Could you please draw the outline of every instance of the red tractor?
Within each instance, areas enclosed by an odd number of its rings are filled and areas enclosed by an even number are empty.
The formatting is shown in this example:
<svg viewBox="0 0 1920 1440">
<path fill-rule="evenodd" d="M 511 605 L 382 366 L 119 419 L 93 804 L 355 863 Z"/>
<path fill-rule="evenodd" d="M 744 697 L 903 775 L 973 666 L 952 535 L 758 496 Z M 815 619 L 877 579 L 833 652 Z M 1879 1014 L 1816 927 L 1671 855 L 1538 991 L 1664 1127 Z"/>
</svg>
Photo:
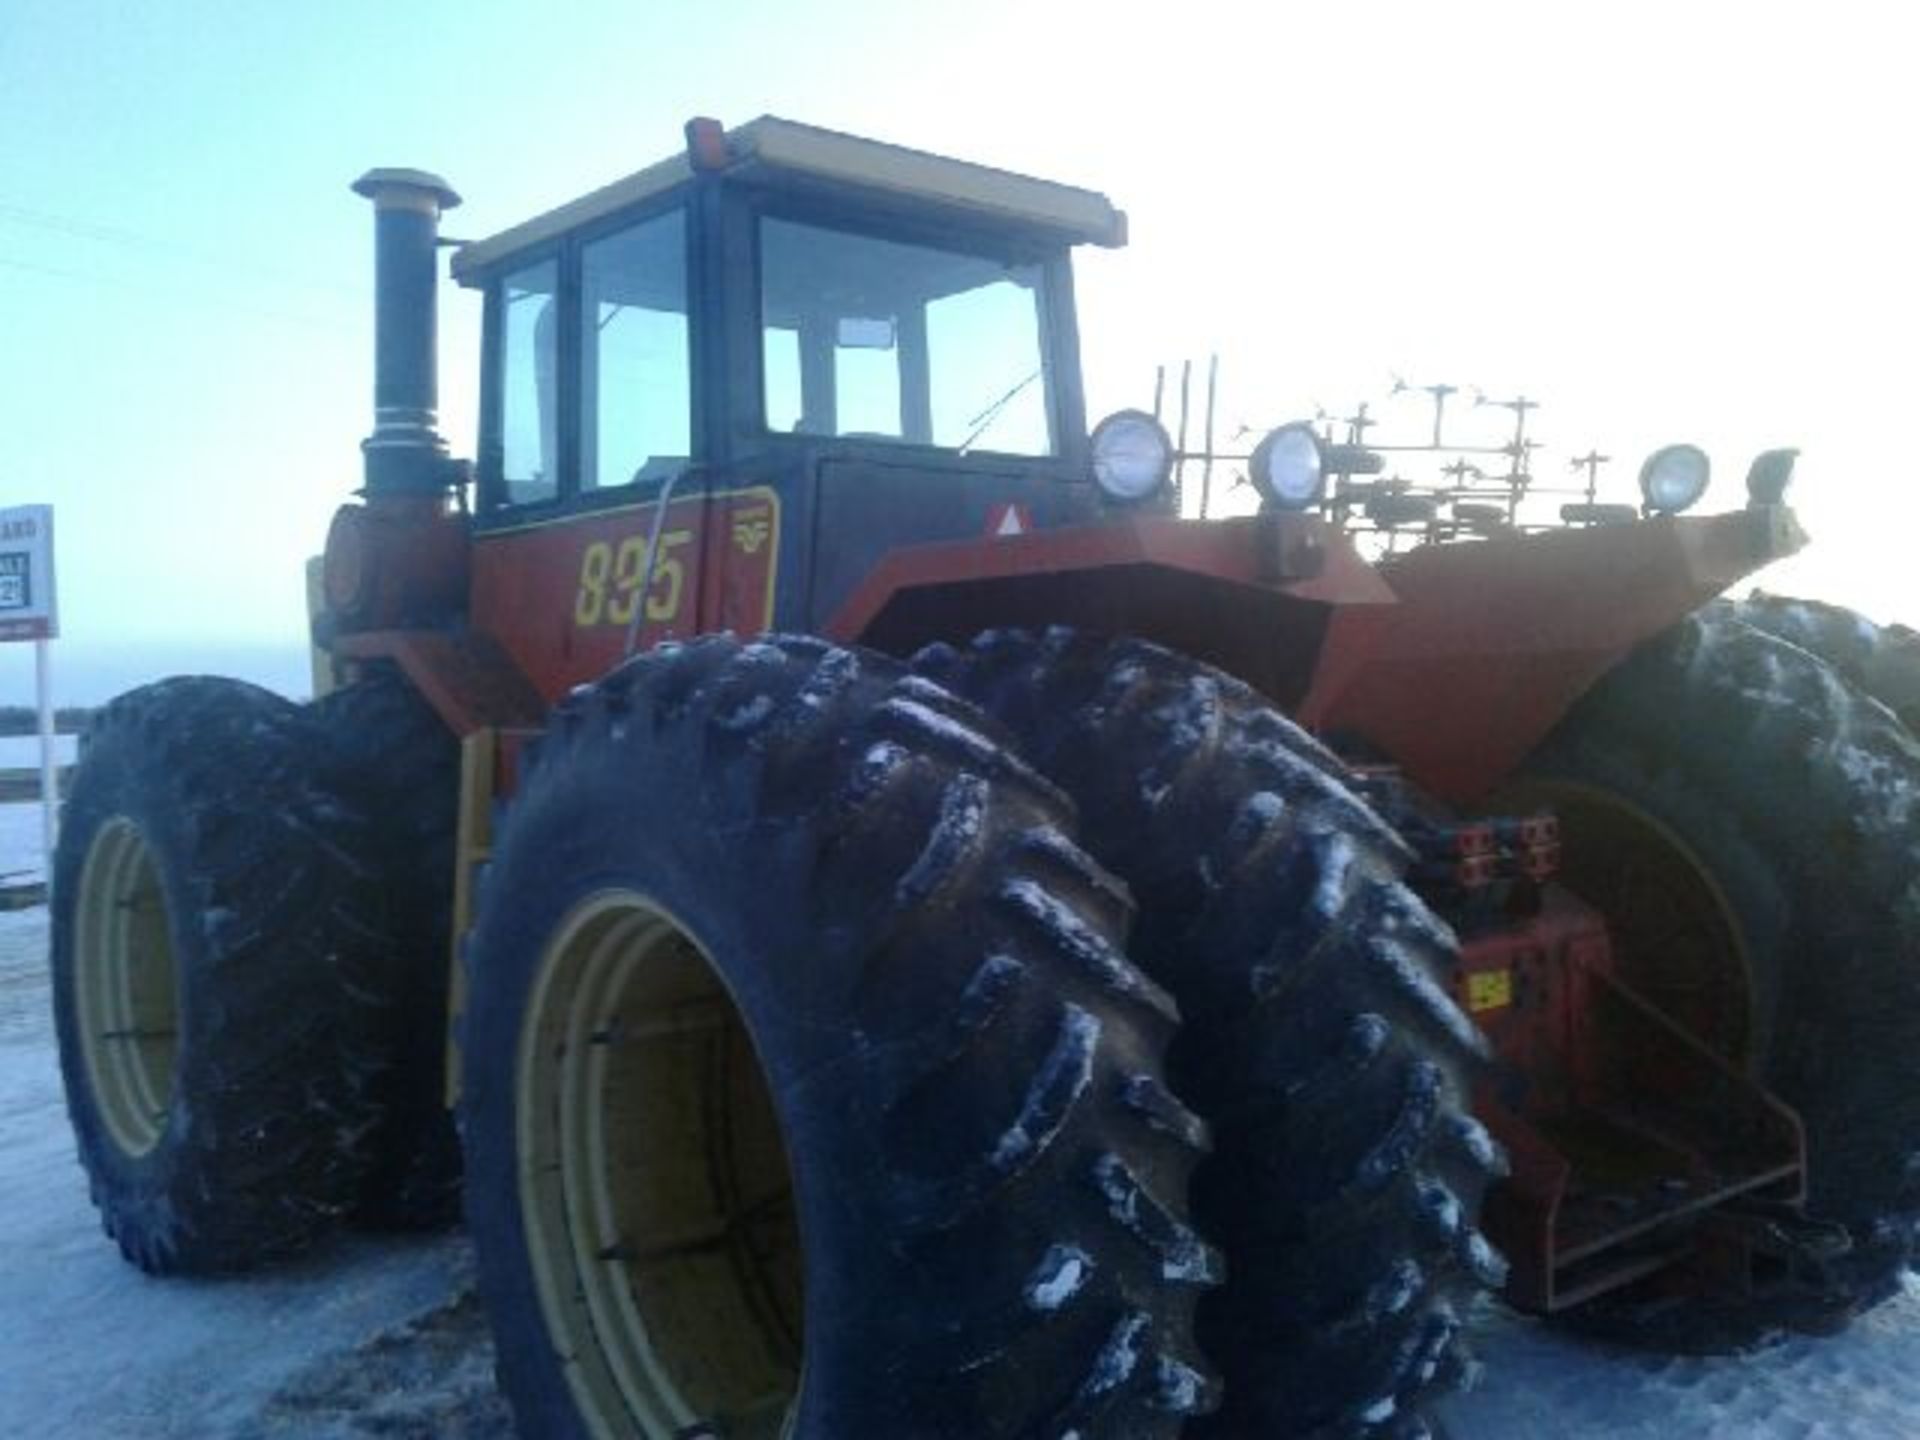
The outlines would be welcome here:
<svg viewBox="0 0 1920 1440">
<path fill-rule="evenodd" d="M 465 1203 L 506 1392 L 528 1436 L 1418 1436 L 1427 1399 L 1466 1370 L 1461 1306 L 1478 1291 L 1654 1344 L 1737 1345 L 1772 1327 L 1834 1325 L 1889 1290 L 1913 1243 L 1920 1131 L 1920 929 L 1910 640 L 1807 607 L 1715 597 L 1801 540 L 1783 499 L 1791 453 L 1762 456 L 1742 510 L 1694 518 L 1706 457 L 1678 446 L 1648 462 L 1645 514 L 1579 506 L 1557 531 L 1374 479 L 1379 456 L 1305 425 L 1274 431 L 1249 461 L 1259 514 L 1181 519 L 1166 432 L 1140 411 L 1086 424 L 1069 254 L 1125 242 L 1125 219 L 1101 195 L 767 118 L 733 130 L 693 121 L 683 153 L 453 256 L 453 276 L 485 299 L 478 459 L 452 461 L 435 429 L 436 224 L 457 197 L 431 174 L 377 170 L 378 406 L 359 500 L 339 510 L 314 580 L 318 700 L 301 707 L 232 680 L 170 679 L 113 701 L 88 735 L 56 859 L 53 958 L 67 1096 L 96 1205 L 125 1255 L 155 1274 L 240 1269 L 295 1250 L 340 1220 L 439 1224 Z M 1435 539 L 1370 563 L 1357 531 Z"/>
</svg>

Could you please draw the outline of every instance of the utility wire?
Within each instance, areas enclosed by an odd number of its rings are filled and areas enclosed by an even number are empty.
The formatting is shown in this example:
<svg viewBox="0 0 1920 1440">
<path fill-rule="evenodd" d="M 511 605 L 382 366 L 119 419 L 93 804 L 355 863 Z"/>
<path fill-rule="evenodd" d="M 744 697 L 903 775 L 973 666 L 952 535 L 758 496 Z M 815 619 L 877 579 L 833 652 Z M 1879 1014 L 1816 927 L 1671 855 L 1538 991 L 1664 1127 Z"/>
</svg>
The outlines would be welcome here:
<svg viewBox="0 0 1920 1440">
<path fill-rule="evenodd" d="M 340 319 L 278 310 L 249 304 L 226 295 L 217 298 L 182 294 L 176 288 L 154 282 L 76 270 L 0 255 L 1 268 L 114 290 L 135 292 L 159 303 L 184 304 L 203 316 L 215 308 L 225 313 L 240 313 L 306 328 L 346 333 L 355 328 Z"/>
<path fill-rule="evenodd" d="M 20 205 L 0 202 L 0 224 L 23 226 L 86 241 L 123 247 L 213 270 L 226 275 L 243 272 L 278 285 L 357 303 L 362 298 L 344 287 L 323 284 L 246 260 L 235 260 L 181 242 L 136 231 Z"/>
</svg>

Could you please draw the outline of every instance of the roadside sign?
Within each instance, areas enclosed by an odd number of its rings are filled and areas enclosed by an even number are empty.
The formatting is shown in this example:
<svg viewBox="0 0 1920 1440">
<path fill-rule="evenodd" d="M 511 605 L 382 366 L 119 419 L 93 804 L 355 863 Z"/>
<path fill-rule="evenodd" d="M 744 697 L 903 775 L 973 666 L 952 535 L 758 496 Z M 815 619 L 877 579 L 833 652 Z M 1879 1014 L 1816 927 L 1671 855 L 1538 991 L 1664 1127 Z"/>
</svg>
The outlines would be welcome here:
<svg viewBox="0 0 1920 1440">
<path fill-rule="evenodd" d="M 54 724 L 49 641 L 58 634 L 53 551 L 53 513 L 50 504 L 0 509 L 0 641 L 34 641 L 35 673 L 40 748 L 41 800 L 46 874 L 50 890 L 58 821 L 57 778 L 54 751 Z"/>
<path fill-rule="evenodd" d="M 53 553 L 53 521 L 51 505 L 36 505 L 0 509 L 0 641 L 44 640 L 56 637 L 58 630 Z"/>
</svg>

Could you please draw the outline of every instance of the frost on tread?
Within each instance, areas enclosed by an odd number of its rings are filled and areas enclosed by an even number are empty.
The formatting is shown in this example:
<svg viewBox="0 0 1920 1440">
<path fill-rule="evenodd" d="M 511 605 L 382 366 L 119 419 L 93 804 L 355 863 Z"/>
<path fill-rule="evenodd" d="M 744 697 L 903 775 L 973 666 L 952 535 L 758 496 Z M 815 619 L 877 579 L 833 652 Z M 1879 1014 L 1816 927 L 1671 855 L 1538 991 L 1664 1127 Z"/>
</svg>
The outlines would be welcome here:
<svg viewBox="0 0 1920 1440">
<path fill-rule="evenodd" d="M 1458 1302 L 1502 1277 L 1502 1263 L 1473 1226 L 1483 1187 L 1504 1161 L 1460 1105 L 1483 1042 L 1433 978 L 1455 946 L 1451 935 L 1397 879 L 1405 846 L 1340 780 L 1340 762 L 1235 680 L 1141 642 L 1107 642 L 1056 631 L 989 633 L 964 652 L 936 645 L 916 658 L 916 670 L 963 693 L 1015 732 L 1023 755 L 1076 800 L 1096 858 L 1122 876 L 1142 905 L 1132 955 L 1178 1003 L 1185 1022 L 1174 1052 L 1174 1084 L 1212 1124 L 1216 1148 L 1196 1182 L 1196 1220 L 1229 1262 L 1224 1287 L 1202 1302 L 1201 1339 L 1226 1384 L 1222 1411 L 1193 1431 L 1218 1436 L 1420 1435 L 1423 1399 L 1468 1369 L 1459 1340 Z M 1116 1183 L 1115 1213 L 1127 1214 L 1126 1189 Z"/>
<path fill-rule="evenodd" d="M 798 1440 L 864 1435 L 1172 1440 L 1217 1394 L 1192 1340 L 1193 1309 L 1220 1267 L 1186 1219 L 1187 1177 L 1208 1136 L 1164 1087 L 1161 1060 L 1174 1028 L 1172 1003 L 1127 960 L 1125 890 L 1074 845 L 1071 806 L 1004 746 L 976 711 L 892 661 L 802 639 L 713 637 L 641 655 L 559 707 L 499 837 L 471 949 L 463 1121 L 475 1183 L 469 1205 L 506 1387 L 527 1433 L 571 1437 L 582 1429 L 531 1284 L 515 1186 L 485 1183 L 515 1161 L 510 1084 L 525 978 L 559 919 L 592 885 L 642 891 L 685 922 L 738 1005 L 777 1112 L 805 1240 L 805 1384 L 791 1433 Z"/>
<path fill-rule="evenodd" d="M 1727 607 L 1732 617 L 1811 653 L 1827 663 L 1845 681 L 1892 710 L 1912 734 L 1920 735 L 1920 634 L 1905 625 L 1882 626 L 1850 610 L 1823 602 L 1756 593 Z"/>
<path fill-rule="evenodd" d="M 238 681 L 184 676 L 129 691 L 98 712 L 83 747 L 56 854 L 51 960 L 63 1075 L 78 1146 L 104 1226 L 130 1261 L 155 1274 L 238 1270 L 286 1256 L 332 1228 L 347 1210 L 369 1166 L 369 1136 L 380 1121 L 389 1055 L 384 1036 L 397 996 L 368 848 L 368 816 L 327 785 L 316 761 L 320 738 L 305 713 L 276 695 Z M 80 975 L 100 958 L 84 956 L 80 905 L 89 858 L 103 834 L 130 821 L 153 865 L 157 894 L 122 901 L 129 911 L 154 905 L 174 983 L 172 1092 L 150 1149 L 133 1156 L 114 1139 L 81 1029 Z M 131 959 L 136 967 L 164 959 L 145 947 Z"/>
</svg>

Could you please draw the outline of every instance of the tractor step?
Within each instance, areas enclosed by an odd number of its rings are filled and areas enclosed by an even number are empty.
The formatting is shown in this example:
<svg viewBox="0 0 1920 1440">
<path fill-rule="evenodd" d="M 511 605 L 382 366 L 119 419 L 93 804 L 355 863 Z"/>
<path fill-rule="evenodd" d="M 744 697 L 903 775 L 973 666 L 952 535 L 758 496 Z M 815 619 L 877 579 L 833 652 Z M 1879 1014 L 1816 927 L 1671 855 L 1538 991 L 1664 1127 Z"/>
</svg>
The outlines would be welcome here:
<svg viewBox="0 0 1920 1440">
<path fill-rule="evenodd" d="M 1476 1109 L 1512 1158 L 1512 1177 L 1488 1197 L 1488 1231 L 1511 1260 L 1508 1299 L 1521 1308 L 1544 1314 L 1563 1310 L 1703 1256 L 1721 1270 L 1743 1273 L 1763 1244 L 1791 1245 L 1791 1226 L 1745 1236 L 1729 1230 L 1723 1212 L 1793 1217 L 1804 1188 L 1804 1139 L 1796 1114 L 1613 975 L 1605 927 L 1593 913 L 1551 888 L 1539 915 L 1467 939 L 1455 988 L 1493 1042 L 1502 1073 L 1481 1094 Z"/>
</svg>

